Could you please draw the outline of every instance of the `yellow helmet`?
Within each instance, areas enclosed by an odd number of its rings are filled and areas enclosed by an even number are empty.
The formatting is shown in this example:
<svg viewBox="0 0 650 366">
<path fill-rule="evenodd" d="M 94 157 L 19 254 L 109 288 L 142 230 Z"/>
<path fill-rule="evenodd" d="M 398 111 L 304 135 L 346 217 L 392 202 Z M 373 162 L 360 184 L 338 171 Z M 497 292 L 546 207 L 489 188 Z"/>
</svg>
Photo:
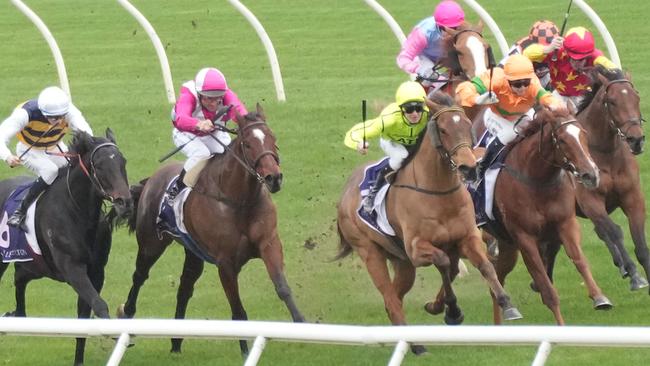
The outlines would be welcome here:
<svg viewBox="0 0 650 366">
<path fill-rule="evenodd" d="M 526 57 L 520 54 L 516 54 L 508 57 L 505 63 L 504 68 L 504 73 L 507 80 L 532 79 L 535 75 L 533 65 L 531 61 Z"/>
<path fill-rule="evenodd" d="M 408 81 L 401 84 L 398 88 L 396 94 L 396 100 L 397 104 L 401 106 L 403 104 L 409 102 L 419 102 L 424 103 L 426 97 L 426 93 L 423 87 L 419 83 L 412 81 Z"/>
</svg>

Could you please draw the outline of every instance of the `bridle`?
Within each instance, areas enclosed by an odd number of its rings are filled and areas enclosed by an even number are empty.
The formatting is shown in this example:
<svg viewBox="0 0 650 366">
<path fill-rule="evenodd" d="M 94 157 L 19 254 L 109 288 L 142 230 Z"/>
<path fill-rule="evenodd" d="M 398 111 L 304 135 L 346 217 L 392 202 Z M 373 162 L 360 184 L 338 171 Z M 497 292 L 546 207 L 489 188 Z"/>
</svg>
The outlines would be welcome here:
<svg viewBox="0 0 650 366">
<path fill-rule="evenodd" d="M 547 160 L 542 152 L 543 136 L 543 130 L 544 124 L 542 124 L 540 135 L 540 141 L 538 149 L 540 155 L 544 161 L 553 166 L 556 166 L 565 170 L 576 178 L 577 181 L 580 182 L 580 175 L 575 166 L 568 158 L 566 153 L 562 147 L 557 136 L 560 129 L 568 126 L 573 125 L 580 129 L 581 132 L 587 133 L 578 123 L 577 119 L 572 118 L 561 122 L 551 130 L 551 140 L 552 140 L 554 155 L 557 151 L 561 154 L 560 163 L 559 165 L 551 161 Z"/>
<path fill-rule="evenodd" d="M 614 116 L 610 108 L 610 104 L 607 100 L 608 91 L 610 86 L 614 84 L 625 83 L 629 84 L 634 89 L 632 82 L 626 79 L 616 79 L 608 82 L 604 87 L 604 101 L 603 103 L 606 114 L 608 118 L 608 122 L 610 126 L 621 139 L 626 139 L 628 130 L 635 126 L 641 126 L 645 121 L 641 116 L 637 118 L 631 118 L 623 122 L 621 127 L 617 126 Z M 625 130 L 621 130 L 622 127 Z"/>
<path fill-rule="evenodd" d="M 467 142 L 460 142 L 448 150 L 443 146 L 438 127 L 438 117 L 444 113 L 452 113 L 456 112 L 461 114 L 461 121 L 471 124 L 465 114 L 464 110 L 460 107 L 454 107 L 446 107 L 439 110 L 431 116 L 431 129 L 433 145 L 437 150 L 442 158 L 447 162 L 453 172 L 459 167 L 452 157 L 456 154 L 457 151 L 464 147 L 467 147 L 471 149 L 471 143 Z"/>
</svg>

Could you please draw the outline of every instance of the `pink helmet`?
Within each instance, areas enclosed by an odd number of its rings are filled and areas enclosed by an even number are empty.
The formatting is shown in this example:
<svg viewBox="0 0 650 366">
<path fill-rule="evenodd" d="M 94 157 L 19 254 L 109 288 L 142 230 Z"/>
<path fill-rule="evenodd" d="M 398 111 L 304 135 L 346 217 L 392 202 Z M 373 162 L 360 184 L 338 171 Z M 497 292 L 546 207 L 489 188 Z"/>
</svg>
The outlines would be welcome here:
<svg viewBox="0 0 650 366">
<path fill-rule="evenodd" d="M 462 9 L 459 4 L 454 1 L 450 0 L 444 0 L 437 5 L 433 14 L 437 24 L 441 26 L 450 27 L 456 27 L 463 23 L 465 19 L 465 15 Z"/>
<path fill-rule="evenodd" d="M 226 82 L 224 75 L 216 68 L 203 68 L 196 74 L 195 81 L 196 92 L 201 95 L 209 97 L 216 97 L 223 96 L 228 88 Z"/>
</svg>

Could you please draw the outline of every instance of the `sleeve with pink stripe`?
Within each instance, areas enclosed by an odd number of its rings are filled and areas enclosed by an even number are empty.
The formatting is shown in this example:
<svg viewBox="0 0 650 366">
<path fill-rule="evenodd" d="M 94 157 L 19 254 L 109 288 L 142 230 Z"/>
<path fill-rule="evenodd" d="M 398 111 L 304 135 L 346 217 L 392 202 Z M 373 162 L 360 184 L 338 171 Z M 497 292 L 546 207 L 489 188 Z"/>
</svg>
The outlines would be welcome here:
<svg viewBox="0 0 650 366">
<path fill-rule="evenodd" d="M 173 122 L 176 128 L 182 131 L 195 132 L 198 119 L 191 117 L 195 107 L 196 99 L 188 89 L 182 86 L 179 97 L 175 107 L 176 120 Z"/>
<path fill-rule="evenodd" d="M 427 44 L 427 41 L 425 36 L 419 28 L 415 27 L 411 32 L 403 44 L 400 52 L 397 57 L 397 64 L 399 68 L 409 73 L 415 73 L 420 64 L 417 58 L 425 48 Z"/>
</svg>

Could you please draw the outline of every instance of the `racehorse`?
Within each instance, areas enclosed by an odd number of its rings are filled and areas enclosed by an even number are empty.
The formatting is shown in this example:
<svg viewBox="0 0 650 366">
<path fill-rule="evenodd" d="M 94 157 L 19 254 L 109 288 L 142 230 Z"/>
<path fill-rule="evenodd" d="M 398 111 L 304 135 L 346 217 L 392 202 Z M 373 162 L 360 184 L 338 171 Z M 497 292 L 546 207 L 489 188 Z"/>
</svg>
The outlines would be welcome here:
<svg viewBox="0 0 650 366">
<path fill-rule="evenodd" d="M 558 251 L 561 244 L 583 278 L 595 309 L 608 309 L 612 306 L 594 280 L 587 261 L 580 248 L 581 234 L 574 207 L 575 195 L 569 174 L 574 176 L 576 181 L 589 189 L 595 188 L 599 181 L 599 171 L 588 150 L 586 133 L 567 109 L 553 111 L 546 107 L 542 107 L 536 113 L 529 127 L 522 132 L 523 139 L 513 142 L 495 184 L 493 213 L 497 223 L 489 222 L 482 227 L 498 239 L 499 252 L 495 265 L 498 276 L 502 284 L 515 265 L 520 252 L 545 305 L 551 310 L 558 325 L 565 324 L 560 311 L 558 294 L 547 274 L 540 250 Z M 483 127 L 482 115 L 478 115 L 474 124 Z M 495 320 L 500 324 L 499 313 L 495 308 Z"/>
<path fill-rule="evenodd" d="M 103 200 L 110 200 L 114 205 L 113 213 L 123 217 L 129 215 L 133 207 L 125 167 L 126 161 L 117 147 L 113 133 L 108 129 L 105 137 L 93 137 L 81 132 L 75 134 L 69 153 L 64 154 L 70 161 L 69 165 L 60 170 L 58 177 L 37 201 L 35 212 L 35 231 L 42 255 L 29 262 L 16 262 L 14 276 L 16 309 L 6 315 L 26 317 L 25 302 L 26 285 L 32 280 L 46 277 L 69 284 L 78 293 L 77 312 L 79 318 L 89 318 L 92 310 L 98 317 L 109 318 L 108 306 L 100 296 L 104 281 L 104 272 L 111 246 L 111 225 L 102 215 Z M 11 192 L 19 186 L 34 179 L 29 177 L 17 177 L 0 182 L 0 201 L 5 202 Z M 77 338 L 74 365 L 82 365 L 84 360 L 85 338 Z M 9 263 L 0 263 L 0 278 L 6 269 Z"/>
<path fill-rule="evenodd" d="M 607 214 L 620 207 L 628 218 L 631 235 L 634 243 L 636 257 L 645 270 L 646 278 L 650 281 L 650 257 L 645 236 L 645 201 L 640 185 L 639 166 L 633 155 L 639 155 L 643 150 L 645 138 L 642 126 L 639 95 L 628 77 L 619 69 L 611 70 L 598 66 L 591 72 L 592 80 L 591 91 L 587 93 L 579 108 L 577 119 L 588 132 L 589 140 L 589 149 L 602 174 L 599 186 L 593 191 L 576 184 L 576 194 L 578 215 L 589 218 L 594 224 L 597 235 L 606 243 L 615 264 L 623 277 L 629 276 L 631 290 L 636 290 L 648 286 L 648 281 L 640 276 L 635 265 L 625 249 L 622 230 Z M 552 275 L 553 258 L 549 258 L 549 274 Z"/>
<path fill-rule="evenodd" d="M 365 166 L 356 169 L 346 184 L 338 206 L 338 230 L 340 238 L 340 246 L 336 259 L 341 259 L 356 250 L 365 264 L 374 284 L 382 294 L 388 316 L 393 325 L 405 325 L 406 321 L 402 306 L 403 299 L 414 283 L 416 267 L 435 265 L 441 274 L 443 285 L 441 292 L 444 303 L 438 311 L 446 309 L 445 320 L 446 324 L 460 324 L 464 318 L 451 285 L 458 272 L 458 260 L 461 255 L 467 257 L 487 281 L 491 291 L 507 319 L 517 319 L 521 316 L 498 281 L 494 268 L 487 257 L 480 233 L 476 226 L 472 202 L 467 191 L 462 186 L 460 175 L 472 178 L 477 163 L 471 149 L 472 141 L 471 124 L 461 109 L 453 104 L 453 98 L 439 91 L 426 101 L 432 115 L 415 151 L 398 172 L 386 198 L 388 220 L 397 234 L 398 245 L 391 239 L 375 231 L 361 221 L 357 214 L 360 203 L 359 184 L 363 176 Z M 416 355 L 426 351 L 421 345 L 412 345 L 411 349 Z M 391 262 L 394 272 L 392 282 L 389 274 L 387 261 Z"/>
<path fill-rule="evenodd" d="M 238 273 L 251 258 L 262 258 L 277 294 L 286 304 L 294 321 L 301 322 L 305 319 L 296 306 L 284 274 L 282 245 L 277 230 L 277 212 L 270 195 L 280 190 L 282 180 L 276 139 L 268 124 L 259 103 L 256 111 L 243 117 L 236 113 L 237 130 L 228 130 L 238 135 L 224 154 L 213 156 L 199 175 L 197 181 L 184 204 L 184 224 L 188 232 L 209 260 L 217 266 L 222 286 L 231 308 L 233 320 L 248 320 L 239 293 Z M 181 171 L 181 164 L 171 164 L 163 167 L 138 185 L 132 187 L 136 209 L 129 220 L 130 232 L 135 231 L 138 244 L 138 252 L 132 285 L 126 302 L 118 310 L 118 316 L 132 318 L 135 314 L 138 294 L 152 267 L 170 243 L 176 239 L 167 232 L 159 232 L 157 226 L 160 204 L 169 181 Z M 204 261 L 192 251 L 186 248 L 184 265 L 179 285 L 175 318 L 184 319 L 188 303 L 193 293 L 194 285 L 203 272 Z M 172 352 L 180 352 L 182 339 L 172 339 Z M 243 355 L 249 353 L 246 341 L 240 340 L 240 348 Z"/>
</svg>

